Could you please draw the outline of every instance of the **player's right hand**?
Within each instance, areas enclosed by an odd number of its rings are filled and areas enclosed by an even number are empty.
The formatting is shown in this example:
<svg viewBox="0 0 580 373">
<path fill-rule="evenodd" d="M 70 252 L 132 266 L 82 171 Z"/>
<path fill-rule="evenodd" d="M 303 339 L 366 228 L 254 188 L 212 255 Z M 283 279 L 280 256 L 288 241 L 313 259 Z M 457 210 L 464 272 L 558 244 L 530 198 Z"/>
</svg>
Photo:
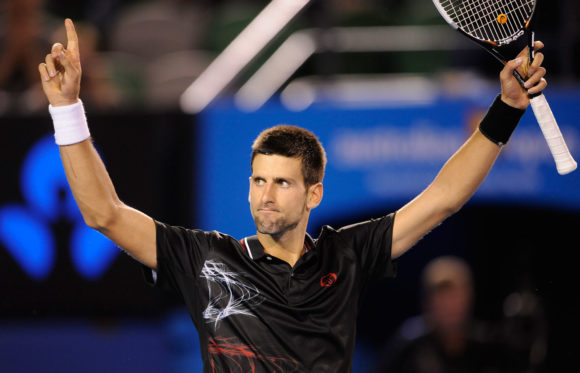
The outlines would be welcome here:
<svg viewBox="0 0 580 373">
<path fill-rule="evenodd" d="M 43 90 L 48 99 L 49 103 L 54 106 L 63 106 L 73 104 L 77 102 L 79 98 L 81 77 L 82 73 L 78 43 L 78 37 L 73 23 L 70 19 L 66 19 L 65 24 L 67 39 L 67 45 L 66 50 L 61 43 L 55 43 L 52 47 L 51 53 L 46 56 L 45 61 L 39 65 L 39 69 Z"/>
</svg>

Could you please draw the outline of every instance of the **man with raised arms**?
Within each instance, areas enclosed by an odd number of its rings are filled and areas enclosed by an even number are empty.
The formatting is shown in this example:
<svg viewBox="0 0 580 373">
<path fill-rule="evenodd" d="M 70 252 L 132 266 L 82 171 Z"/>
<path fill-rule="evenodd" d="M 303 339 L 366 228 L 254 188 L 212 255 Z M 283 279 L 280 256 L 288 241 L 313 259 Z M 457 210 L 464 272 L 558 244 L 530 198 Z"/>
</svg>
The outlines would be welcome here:
<svg viewBox="0 0 580 373">
<path fill-rule="evenodd" d="M 257 231 L 257 235 L 237 240 L 225 234 L 168 226 L 124 204 L 119 198 L 105 167 L 92 143 L 82 104 L 79 100 L 81 69 L 78 40 L 72 20 L 66 19 L 67 47 L 57 42 L 38 68 L 55 128 L 55 137 L 70 186 L 86 223 L 101 232 L 149 269 L 150 277 L 157 285 L 170 288 L 181 296 L 199 333 L 205 372 L 350 372 L 355 341 L 356 319 L 361 295 L 373 280 L 394 274 L 393 260 L 407 251 L 421 238 L 464 204 L 483 181 L 529 103 L 528 95 L 545 89 L 543 55 L 538 52 L 530 68 L 525 91 L 511 73 L 525 61 L 524 52 L 517 59 L 508 62 L 500 74 L 501 91 L 478 128 L 456 153 L 448 160 L 431 184 L 415 198 L 397 211 L 385 216 L 338 229 L 324 227 L 319 237 L 313 240 L 306 232 L 310 212 L 321 203 L 326 155 L 318 139 L 309 131 L 293 126 L 277 126 L 261 132 L 252 147 L 249 201 Z M 536 42 L 535 49 L 543 48 L 542 43 Z"/>
</svg>

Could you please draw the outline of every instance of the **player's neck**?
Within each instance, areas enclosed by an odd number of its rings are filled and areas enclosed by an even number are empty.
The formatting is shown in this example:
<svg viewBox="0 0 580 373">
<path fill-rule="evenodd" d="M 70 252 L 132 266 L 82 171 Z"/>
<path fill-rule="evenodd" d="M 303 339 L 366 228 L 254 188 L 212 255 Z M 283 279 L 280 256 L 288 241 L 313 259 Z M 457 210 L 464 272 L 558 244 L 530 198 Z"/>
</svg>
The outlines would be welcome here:
<svg viewBox="0 0 580 373">
<path fill-rule="evenodd" d="M 271 235 L 258 233 L 258 238 L 263 247 L 265 252 L 287 262 L 293 267 L 298 260 L 305 252 L 304 246 L 306 231 L 306 225 L 299 224 L 296 228 L 286 232 L 281 237 L 275 237 Z"/>
</svg>

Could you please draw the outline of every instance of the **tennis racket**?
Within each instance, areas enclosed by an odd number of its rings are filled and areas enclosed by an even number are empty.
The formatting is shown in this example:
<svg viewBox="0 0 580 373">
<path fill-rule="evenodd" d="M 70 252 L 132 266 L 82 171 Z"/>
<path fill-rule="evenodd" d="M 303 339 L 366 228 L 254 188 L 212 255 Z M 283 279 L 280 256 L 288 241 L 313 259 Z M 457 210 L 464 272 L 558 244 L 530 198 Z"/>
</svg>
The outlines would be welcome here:
<svg viewBox="0 0 580 373">
<path fill-rule="evenodd" d="M 527 45 L 529 53 L 529 61 L 524 70 L 527 76 L 527 69 L 534 56 L 534 33 L 531 28 L 531 20 L 538 0 L 433 0 L 436 8 L 449 25 L 481 46 L 503 64 L 517 56 Z M 543 94 L 530 95 L 530 102 L 534 113 L 554 159 L 558 173 L 562 175 L 569 173 L 576 169 L 577 164 L 571 155 L 548 103 Z M 518 71 L 514 71 L 514 75 L 519 82 L 523 86 L 525 79 Z"/>
</svg>

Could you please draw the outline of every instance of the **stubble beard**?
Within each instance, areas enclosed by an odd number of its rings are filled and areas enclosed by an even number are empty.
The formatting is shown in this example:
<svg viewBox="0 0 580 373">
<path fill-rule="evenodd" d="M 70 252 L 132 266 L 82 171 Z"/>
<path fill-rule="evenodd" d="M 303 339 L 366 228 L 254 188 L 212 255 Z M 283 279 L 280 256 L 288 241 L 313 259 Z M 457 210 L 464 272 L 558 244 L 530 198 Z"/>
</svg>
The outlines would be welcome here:
<svg viewBox="0 0 580 373">
<path fill-rule="evenodd" d="M 262 221 L 259 217 L 257 217 L 254 219 L 257 231 L 262 234 L 266 234 L 276 238 L 283 236 L 287 232 L 297 227 L 298 221 L 290 223 L 285 220 L 287 219 L 278 219 L 272 222 L 266 222 Z"/>
<path fill-rule="evenodd" d="M 297 227 L 300 221 L 301 217 L 296 218 L 296 220 L 290 222 L 285 216 L 281 216 L 273 220 L 265 219 L 259 215 L 255 215 L 254 220 L 257 231 L 262 234 L 266 234 L 271 236 L 276 239 L 277 238 L 282 237 L 285 233 L 294 229 Z M 306 207 L 304 207 L 303 214 L 305 210 L 306 212 Z"/>
</svg>

